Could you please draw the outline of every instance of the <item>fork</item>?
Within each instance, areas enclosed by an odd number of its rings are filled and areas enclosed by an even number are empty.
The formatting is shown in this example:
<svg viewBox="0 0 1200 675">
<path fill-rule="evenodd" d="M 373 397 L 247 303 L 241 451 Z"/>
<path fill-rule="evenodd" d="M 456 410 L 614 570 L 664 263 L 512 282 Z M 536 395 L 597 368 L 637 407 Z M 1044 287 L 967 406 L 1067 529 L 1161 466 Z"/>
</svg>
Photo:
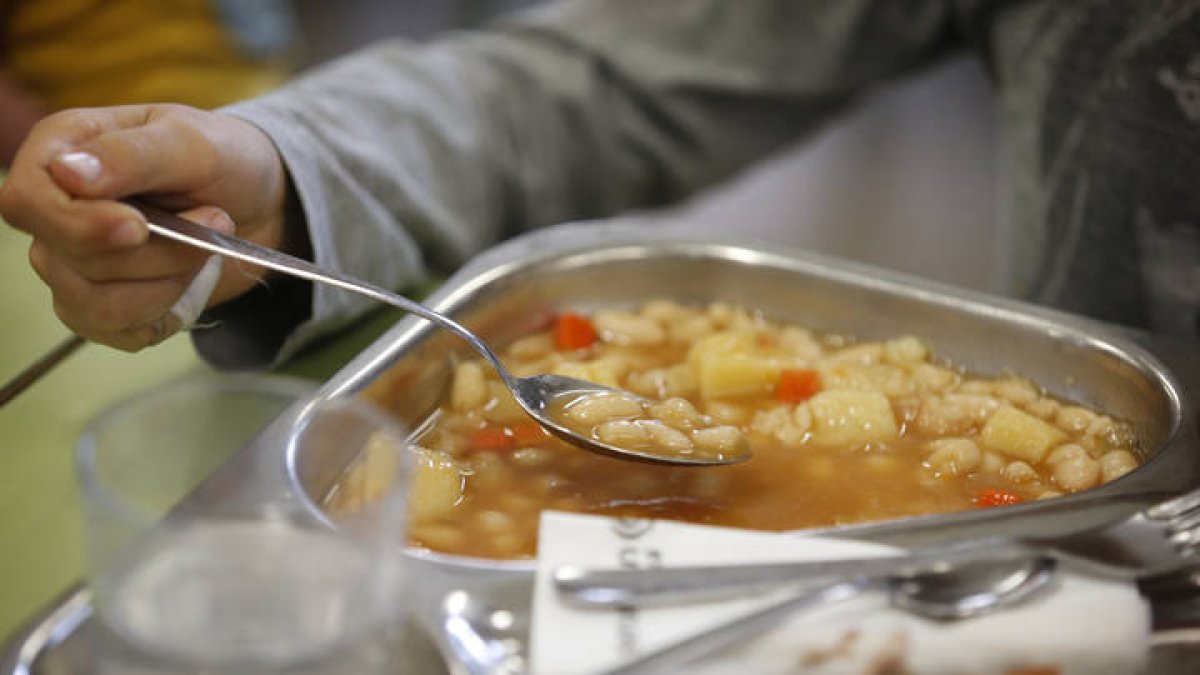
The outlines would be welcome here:
<svg viewBox="0 0 1200 675">
<path fill-rule="evenodd" d="M 777 563 L 763 563 L 628 570 L 558 566 L 552 580 L 563 601 L 578 606 L 640 606 L 706 600 L 780 585 L 891 572 L 912 572 L 954 562 L 1009 556 L 1036 554 L 1050 555 L 1065 568 L 1097 576 L 1133 581 L 1158 580 L 1160 586 L 1200 588 L 1200 487 L 1096 529 L 1049 537 L 990 537 L 916 549 L 898 556 Z"/>
</svg>

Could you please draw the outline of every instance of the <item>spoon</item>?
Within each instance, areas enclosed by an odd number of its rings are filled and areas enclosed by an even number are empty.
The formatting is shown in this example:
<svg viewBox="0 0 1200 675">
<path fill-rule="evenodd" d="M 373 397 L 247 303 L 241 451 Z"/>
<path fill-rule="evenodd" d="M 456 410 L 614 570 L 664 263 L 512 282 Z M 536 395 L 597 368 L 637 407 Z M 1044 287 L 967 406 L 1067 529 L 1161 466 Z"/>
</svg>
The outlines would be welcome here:
<svg viewBox="0 0 1200 675">
<path fill-rule="evenodd" d="M 880 590 L 886 593 L 891 605 L 922 617 L 943 621 L 966 619 L 1019 603 L 1047 588 L 1054 578 L 1055 560 L 1049 556 L 1033 555 L 1028 557 L 965 561 L 911 572 L 856 577 L 803 591 L 748 614 L 742 615 L 692 636 L 641 656 L 616 668 L 606 671 L 603 675 L 628 675 L 665 672 L 681 672 L 683 666 L 776 628 L 789 616 L 802 609 L 853 598 L 867 591 Z"/>
<path fill-rule="evenodd" d="M 611 457 L 655 463 L 698 466 L 724 465 L 745 461 L 751 454 L 744 448 L 721 453 L 671 454 L 616 446 L 577 432 L 557 417 L 557 413 L 565 408 L 561 401 L 575 401 L 584 396 L 615 391 L 611 388 L 574 378 L 545 374 L 522 378 L 512 375 L 493 351 L 475 334 L 455 321 L 421 304 L 372 284 L 260 245 L 204 227 L 141 200 L 131 199 L 126 201 L 146 217 L 149 230 L 155 234 L 217 254 L 251 263 L 282 273 L 348 290 L 411 312 L 448 330 L 464 340 L 492 366 L 525 412 L 554 435 L 578 447 Z"/>
<path fill-rule="evenodd" d="M 852 597 L 873 588 L 886 591 L 893 606 L 936 620 L 962 619 L 1018 603 L 1047 588 L 1054 578 L 1055 560 L 1044 556 L 1024 556 L 943 566 L 918 572 L 858 577 L 818 586 L 796 586 L 805 589 L 753 614 L 741 616 L 703 634 L 646 655 L 612 673 L 667 672 L 686 672 L 683 664 L 776 627 L 794 611 Z M 512 579 L 453 591 L 445 596 L 437 612 L 435 632 L 453 675 L 524 675 L 529 672 L 528 647 L 531 613 L 532 579 Z"/>
<path fill-rule="evenodd" d="M 638 607 L 682 604 L 731 598 L 776 587 L 825 581 L 835 578 L 856 577 L 902 573 L 977 560 L 995 560 L 1001 557 L 1029 556 L 1030 550 L 1012 546 L 1007 540 L 993 538 L 958 542 L 952 544 L 915 550 L 896 556 L 872 556 L 860 558 L 757 563 L 703 565 L 636 569 L 597 567 L 563 564 L 553 570 L 553 584 L 561 600 L 568 604 L 581 607 Z"/>
</svg>

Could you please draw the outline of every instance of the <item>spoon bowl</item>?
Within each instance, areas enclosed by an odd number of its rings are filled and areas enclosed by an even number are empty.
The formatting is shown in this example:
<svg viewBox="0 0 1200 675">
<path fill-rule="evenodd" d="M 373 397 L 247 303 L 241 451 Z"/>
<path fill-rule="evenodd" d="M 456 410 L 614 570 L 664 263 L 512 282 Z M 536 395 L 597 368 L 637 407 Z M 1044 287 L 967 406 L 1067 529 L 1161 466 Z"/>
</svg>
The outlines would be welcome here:
<svg viewBox="0 0 1200 675">
<path fill-rule="evenodd" d="M 1013 559 L 985 560 L 972 560 L 883 579 L 880 584 L 888 590 L 890 603 L 894 606 L 924 617 L 942 620 L 964 619 L 1023 602 L 1047 587 L 1054 577 L 1057 562 L 1049 556 L 1038 555 Z"/>
<path fill-rule="evenodd" d="M 545 428 L 556 436 L 597 453 L 621 459 L 653 463 L 692 466 L 715 466 L 739 463 L 748 460 L 752 454 L 745 444 L 714 453 L 677 454 L 632 447 L 618 446 L 604 442 L 595 436 L 578 431 L 565 421 L 563 413 L 573 404 L 592 396 L 619 391 L 594 383 L 565 376 L 543 374 L 522 378 L 512 377 L 497 364 L 496 368 L 522 407 Z M 620 397 L 639 400 L 646 407 L 645 400 L 626 391 L 620 391 Z"/>
<path fill-rule="evenodd" d="M 711 466 L 738 463 L 750 458 L 749 450 L 743 446 L 735 450 L 717 453 L 678 454 L 620 447 L 575 430 L 555 413 L 563 407 L 552 404 L 565 397 L 576 399 L 586 396 L 614 392 L 611 388 L 573 378 L 544 374 L 523 378 L 514 377 L 487 344 L 472 332 L 454 320 L 410 299 L 361 280 L 263 246 L 204 227 L 139 199 L 128 199 L 127 203 L 140 211 L 147 220 L 148 229 L 155 234 L 222 256 L 234 258 L 316 283 L 332 285 L 405 310 L 434 323 L 463 339 L 489 363 L 526 413 L 554 435 L 575 446 L 611 457 L 644 462 L 689 466 Z M 622 396 L 633 396 L 622 391 Z"/>
</svg>

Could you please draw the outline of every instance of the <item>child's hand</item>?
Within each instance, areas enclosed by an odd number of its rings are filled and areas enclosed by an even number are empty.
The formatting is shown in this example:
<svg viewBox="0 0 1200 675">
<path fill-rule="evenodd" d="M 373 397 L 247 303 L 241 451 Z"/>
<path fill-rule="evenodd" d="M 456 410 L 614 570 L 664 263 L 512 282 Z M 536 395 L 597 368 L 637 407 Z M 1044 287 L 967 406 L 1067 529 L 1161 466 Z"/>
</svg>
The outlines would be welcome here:
<svg viewBox="0 0 1200 675">
<path fill-rule="evenodd" d="M 137 194 L 211 227 L 237 234 L 275 248 L 282 242 L 287 175 L 271 140 L 253 125 L 233 117 L 175 105 L 148 105 L 72 110 L 52 115 L 36 125 L 19 151 L 0 194 L 0 213 L 12 226 L 31 234 L 30 262 L 53 292 L 55 310 L 65 325 L 86 338 L 132 352 L 155 343 L 179 327 L 168 320 L 169 312 L 208 257 L 205 253 L 149 235 L 142 214 L 118 199 Z M 260 272 L 228 264 L 209 302 L 214 305 L 249 289 Z"/>
</svg>

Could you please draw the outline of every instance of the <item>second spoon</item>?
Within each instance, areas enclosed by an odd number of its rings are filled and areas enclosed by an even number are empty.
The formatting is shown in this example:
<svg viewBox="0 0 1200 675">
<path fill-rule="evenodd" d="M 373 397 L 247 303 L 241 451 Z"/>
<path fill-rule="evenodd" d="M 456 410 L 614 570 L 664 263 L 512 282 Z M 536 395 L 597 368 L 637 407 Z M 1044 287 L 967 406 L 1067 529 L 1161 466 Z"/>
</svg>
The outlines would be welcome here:
<svg viewBox="0 0 1200 675">
<path fill-rule="evenodd" d="M 639 657 L 617 668 L 606 671 L 602 675 L 648 675 L 652 673 L 686 672 L 688 665 L 775 628 L 793 614 L 805 608 L 846 600 L 872 590 L 883 590 L 892 606 L 925 618 L 943 621 L 966 619 L 1021 603 L 1049 587 L 1055 576 L 1056 562 L 1048 556 L 1033 555 L 1016 558 L 965 561 L 913 572 L 860 576 L 801 591 L 780 601 Z"/>
</svg>

